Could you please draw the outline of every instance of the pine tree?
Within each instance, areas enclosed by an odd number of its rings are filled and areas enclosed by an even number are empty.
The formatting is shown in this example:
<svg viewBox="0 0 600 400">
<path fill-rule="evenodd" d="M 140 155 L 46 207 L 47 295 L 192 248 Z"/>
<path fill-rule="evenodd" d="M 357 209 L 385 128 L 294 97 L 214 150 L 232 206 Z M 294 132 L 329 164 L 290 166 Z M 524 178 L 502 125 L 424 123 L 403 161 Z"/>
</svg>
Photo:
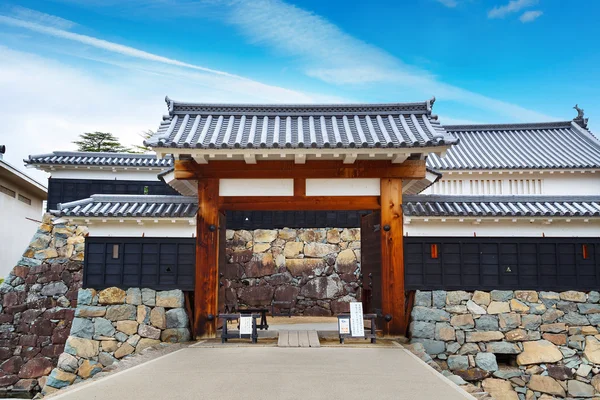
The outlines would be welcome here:
<svg viewBox="0 0 600 400">
<path fill-rule="evenodd" d="M 92 133 L 84 133 L 80 135 L 80 140 L 72 142 L 78 146 L 78 151 L 91 152 L 109 152 L 113 153 L 120 152 L 131 152 L 131 150 L 120 143 L 117 137 L 110 133 L 102 132 L 94 132 Z"/>
<path fill-rule="evenodd" d="M 143 145 L 134 145 L 133 148 L 134 150 L 131 152 L 140 153 L 146 153 L 151 152 L 151 148 L 142 144 Z M 138 135 L 144 140 L 144 141 L 148 139 L 153 136 L 155 132 L 151 130 L 147 130 Z"/>
</svg>

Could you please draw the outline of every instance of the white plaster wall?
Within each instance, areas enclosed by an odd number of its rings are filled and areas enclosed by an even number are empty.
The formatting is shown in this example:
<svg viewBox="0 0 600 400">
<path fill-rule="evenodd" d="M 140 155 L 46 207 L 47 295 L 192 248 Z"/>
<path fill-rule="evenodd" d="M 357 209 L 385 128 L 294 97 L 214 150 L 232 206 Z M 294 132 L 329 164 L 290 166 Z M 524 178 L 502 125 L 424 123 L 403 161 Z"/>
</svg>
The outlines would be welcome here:
<svg viewBox="0 0 600 400">
<path fill-rule="evenodd" d="M 339 178 L 335 179 L 306 179 L 306 196 L 345 196 L 380 195 L 380 188 L 381 186 L 379 178 Z"/>
<path fill-rule="evenodd" d="M 294 193 L 294 183 L 293 179 L 219 179 L 219 196 L 292 196 Z"/>
<path fill-rule="evenodd" d="M 9 196 L 0 192 L 0 277 L 5 278 L 16 264 L 23 254 L 41 222 L 43 214 L 43 200 L 34 195 L 18 185 L 0 178 L 0 184 L 18 193 L 15 198 Z M 17 198 L 19 193 L 31 200 L 31 205 L 24 203 Z"/>
<path fill-rule="evenodd" d="M 457 220 L 449 220 L 442 222 L 436 219 L 427 221 L 412 219 L 409 224 L 404 223 L 404 234 L 410 236 L 465 236 L 469 237 L 478 236 L 507 237 L 540 237 L 544 235 L 548 237 L 600 237 L 600 221 L 596 219 L 591 219 L 586 223 L 579 219 L 573 219 L 568 223 L 563 220 L 545 224 L 540 219 L 530 223 L 528 219 L 519 219 L 512 223 L 510 219 L 497 221 L 482 219 L 481 224 L 475 224 L 471 221 L 458 222 Z"/>
<path fill-rule="evenodd" d="M 423 192 L 423 194 L 462 195 L 600 195 L 600 172 L 559 170 L 538 172 L 518 171 L 444 171 L 442 179 Z"/>
<path fill-rule="evenodd" d="M 196 225 L 190 225 L 188 221 L 183 220 L 179 220 L 174 223 L 167 221 L 159 221 L 157 224 L 152 221 L 146 221 L 143 225 L 139 225 L 136 221 L 128 221 L 120 222 L 113 220 L 109 220 L 105 223 L 100 221 L 93 220 L 88 223 L 78 221 L 76 222 L 88 226 L 90 236 L 104 236 L 127 237 L 195 237 L 196 229 Z"/>
<path fill-rule="evenodd" d="M 154 170 L 143 169 L 137 170 L 133 167 L 126 170 L 112 170 L 108 167 L 104 170 L 98 170 L 86 169 L 83 167 L 79 169 L 60 169 L 55 171 L 51 171 L 51 178 L 70 179 L 86 179 L 109 180 L 122 180 L 155 181 L 159 180 L 158 174 L 163 171 L 158 169 Z"/>
</svg>

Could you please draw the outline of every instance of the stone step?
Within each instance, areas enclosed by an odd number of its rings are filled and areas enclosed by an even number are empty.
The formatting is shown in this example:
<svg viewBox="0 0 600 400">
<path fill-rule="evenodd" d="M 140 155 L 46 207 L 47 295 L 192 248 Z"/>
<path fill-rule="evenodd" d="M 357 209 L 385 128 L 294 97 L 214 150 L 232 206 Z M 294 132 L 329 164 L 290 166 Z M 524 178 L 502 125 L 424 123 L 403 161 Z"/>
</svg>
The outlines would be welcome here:
<svg viewBox="0 0 600 400">
<path fill-rule="evenodd" d="M 316 348 L 320 347 L 319 337 L 318 339 L 317 331 L 312 330 L 310 331 L 303 330 L 301 331 L 280 331 L 278 339 L 278 347 L 295 347 L 312 348 Z"/>
</svg>

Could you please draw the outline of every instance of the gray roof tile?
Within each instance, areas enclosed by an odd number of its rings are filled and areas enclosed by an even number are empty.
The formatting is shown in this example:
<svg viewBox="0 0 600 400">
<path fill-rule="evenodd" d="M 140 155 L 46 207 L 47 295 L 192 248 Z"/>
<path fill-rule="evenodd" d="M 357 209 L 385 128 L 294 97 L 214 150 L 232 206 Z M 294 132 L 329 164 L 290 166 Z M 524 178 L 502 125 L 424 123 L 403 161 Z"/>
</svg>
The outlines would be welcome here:
<svg viewBox="0 0 600 400">
<path fill-rule="evenodd" d="M 59 165 L 104 166 L 127 167 L 151 167 L 168 168 L 173 166 L 173 161 L 172 157 L 166 157 L 162 159 L 157 159 L 156 155 L 150 154 L 112 153 L 74 152 L 56 151 L 48 154 L 30 155 L 24 162 L 30 165 Z"/>
<path fill-rule="evenodd" d="M 89 198 L 66 203 L 58 204 L 58 210 L 52 210 L 52 213 L 59 216 L 72 217 L 130 217 L 163 218 L 189 218 L 195 216 L 198 210 L 197 197 L 146 195 L 93 195 Z"/>
<path fill-rule="evenodd" d="M 405 216 L 434 217 L 534 217 L 546 216 L 551 217 L 600 217 L 600 196 L 468 196 L 404 195 L 403 200 L 403 211 Z"/>
<path fill-rule="evenodd" d="M 420 103 L 328 105 L 252 105 L 180 103 L 166 98 L 170 113 L 165 117 L 155 135 L 146 141 L 147 145 L 157 148 L 278 148 L 346 148 L 361 147 L 365 148 L 384 147 L 388 148 L 438 146 L 456 143 L 455 138 L 447 133 L 431 113 L 431 107 L 435 99 Z"/>
<path fill-rule="evenodd" d="M 428 155 L 427 166 L 441 170 L 482 169 L 542 169 L 565 168 L 600 168 L 600 142 L 588 131 L 573 121 L 530 124 L 452 126 L 445 126 L 445 129 L 459 139 L 459 143 L 449 148 L 444 158 L 433 154 Z"/>
</svg>

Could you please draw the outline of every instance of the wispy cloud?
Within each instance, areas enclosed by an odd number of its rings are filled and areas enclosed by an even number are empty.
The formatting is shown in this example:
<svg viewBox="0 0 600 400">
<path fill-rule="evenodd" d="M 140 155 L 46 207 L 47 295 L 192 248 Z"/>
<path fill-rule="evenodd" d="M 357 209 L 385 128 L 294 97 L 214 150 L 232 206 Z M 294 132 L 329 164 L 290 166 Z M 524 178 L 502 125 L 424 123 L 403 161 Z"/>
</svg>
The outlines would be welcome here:
<svg viewBox="0 0 600 400">
<path fill-rule="evenodd" d="M 533 11 L 528 11 L 523 13 L 519 18 L 521 22 L 526 23 L 531 22 L 535 20 L 540 17 L 543 13 L 542 11 L 538 10 L 531 10 Z"/>
<path fill-rule="evenodd" d="M 501 6 L 497 6 L 492 9 L 488 12 L 488 18 L 494 19 L 497 18 L 503 18 L 511 14 L 516 13 L 524 9 L 532 6 L 537 4 L 539 0 L 511 0 L 505 5 Z"/>
<path fill-rule="evenodd" d="M 229 79 L 229 83 L 235 82 L 239 90 L 262 94 L 273 101 L 283 101 L 310 102 L 312 98 L 299 92 L 279 87 L 265 84 L 234 74 L 170 58 L 94 37 L 76 33 L 24 19 L 33 16 L 37 22 L 40 13 L 25 12 L 20 14 L 22 18 L 11 16 L 0 15 L 0 24 L 21 28 L 45 35 L 75 42 L 125 56 L 154 63 L 170 65 L 176 67 L 203 72 L 219 77 Z"/>
<path fill-rule="evenodd" d="M 278 0 L 259 0 L 247 1 L 242 0 L 231 3 L 231 11 L 226 18 L 229 23 L 238 27 L 253 43 L 273 48 L 277 54 L 286 54 L 297 59 L 296 65 L 300 66 L 307 75 L 336 85 L 368 85 L 370 90 L 377 90 L 382 87 L 388 89 L 393 88 L 400 93 L 409 91 L 424 96 L 435 95 L 444 100 L 452 100 L 481 109 L 486 109 L 517 120 L 536 120 L 553 119 L 548 116 L 522 107 L 495 99 L 458 87 L 441 82 L 437 77 L 425 70 L 411 66 L 377 47 L 355 38 L 320 16 Z"/>
<path fill-rule="evenodd" d="M 31 9 L 19 6 L 13 6 L 9 8 L 11 15 L 18 19 L 25 20 L 32 22 L 36 22 L 43 25 L 50 26 L 55 28 L 67 30 L 72 28 L 77 25 L 75 22 L 56 16 L 40 12 L 36 10 Z"/>
<path fill-rule="evenodd" d="M 436 1 L 449 8 L 453 8 L 457 7 L 458 3 L 457 0 L 436 0 Z"/>
</svg>

